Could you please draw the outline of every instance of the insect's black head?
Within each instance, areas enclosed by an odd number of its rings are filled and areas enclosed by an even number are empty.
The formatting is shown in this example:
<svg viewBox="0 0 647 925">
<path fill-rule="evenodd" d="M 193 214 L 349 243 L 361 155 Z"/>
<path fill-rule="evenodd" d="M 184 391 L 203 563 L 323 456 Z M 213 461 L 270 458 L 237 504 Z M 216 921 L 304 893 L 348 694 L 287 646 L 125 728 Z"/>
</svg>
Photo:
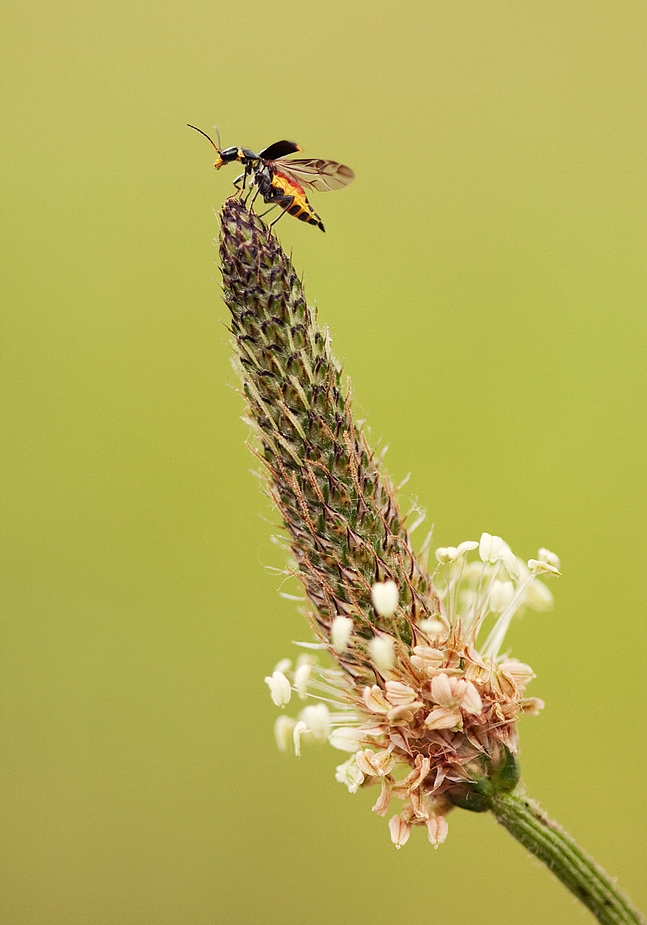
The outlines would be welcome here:
<svg viewBox="0 0 647 925">
<path fill-rule="evenodd" d="M 234 161 L 238 161 L 245 164 L 249 155 L 253 156 L 253 152 L 235 146 L 219 151 L 219 157 L 214 165 L 216 169 Z"/>
</svg>

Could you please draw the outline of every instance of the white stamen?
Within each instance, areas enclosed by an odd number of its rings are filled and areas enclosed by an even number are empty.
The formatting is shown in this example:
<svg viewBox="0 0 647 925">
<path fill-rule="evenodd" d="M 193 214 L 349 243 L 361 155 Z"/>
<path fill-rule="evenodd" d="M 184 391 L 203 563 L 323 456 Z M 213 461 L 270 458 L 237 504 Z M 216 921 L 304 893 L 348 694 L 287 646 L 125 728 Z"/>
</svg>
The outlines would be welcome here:
<svg viewBox="0 0 647 925">
<path fill-rule="evenodd" d="M 300 757 L 301 751 L 300 752 L 301 738 L 302 734 L 307 731 L 307 726 L 305 722 L 299 720 L 294 727 L 293 732 L 293 740 L 296 757 Z"/>
<path fill-rule="evenodd" d="M 500 561 L 504 563 L 511 576 L 515 578 L 519 578 L 519 567 L 516 558 L 508 545 L 500 536 L 483 533 L 480 540 L 479 547 L 479 554 L 482 561 L 492 565 Z"/>
<path fill-rule="evenodd" d="M 345 651 L 353 630 L 353 619 L 341 615 L 334 618 L 331 628 L 331 637 L 333 648 L 339 653 Z"/>
<path fill-rule="evenodd" d="M 522 600 L 525 592 L 527 588 L 535 577 L 530 573 L 525 581 L 518 587 L 514 597 L 506 609 L 502 612 L 490 633 L 482 650 L 482 655 L 496 658 L 504 639 L 512 619 Z"/>
<path fill-rule="evenodd" d="M 379 634 L 369 641 L 369 650 L 372 660 L 380 671 L 385 672 L 390 670 L 395 663 L 394 642 L 393 638 L 384 634 Z"/>
<path fill-rule="evenodd" d="M 552 609 L 554 601 L 553 595 L 549 588 L 541 581 L 537 579 L 526 587 L 524 599 L 525 604 L 538 612 L 545 612 Z"/>
<path fill-rule="evenodd" d="M 295 686 L 299 695 L 302 700 L 306 699 L 308 695 L 308 683 L 312 670 L 312 664 L 308 662 L 304 662 L 295 670 L 294 677 Z"/>
<path fill-rule="evenodd" d="M 280 751 L 285 752 L 288 750 L 288 745 L 292 742 L 293 731 L 297 721 L 288 716 L 282 714 L 278 716 L 274 726 L 274 733 L 277 746 Z"/>
<path fill-rule="evenodd" d="M 448 564 L 455 561 L 456 556 L 454 555 L 457 551 L 455 547 L 440 547 L 435 550 L 436 560 L 442 565 Z"/>
<path fill-rule="evenodd" d="M 442 620 L 436 617 L 431 617 L 420 621 L 419 626 L 422 631 L 430 637 L 433 638 L 440 634 L 443 629 L 445 629 L 445 625 Z"/>
<path fill-rule="evenodd" d="M 324 702 L 306 706 L 299 715 L 300 720 L 306 724 L 307 730 L 314 738 L 320 741 L 325 741 L 330 733 L 331 729 L 330 713 Z"/>
<path fill-rule="evenodd" d="M 500 537 L 490 535 L 489 533 L 483 532 L 480 539 L 479 548 L 479 555 L 482 561 L 493 565 L 496 560 L 496 552 L 499 547 L 499 542 L 502 542 Z"/>
<path fill-rule="evenodd" d="M 396 584 L 392 579 L 385 582 L 376 582 L 371 589 L 371 595 L 373 604 L 378 614 L 384 617 L 388 617 L 392 616 L 398 606 L 399 594 L 398 588 Z"/>
<path fill-rule="evenodd" d="M 514 596 L 514 585 L 512 581 L 503 581 L 496 579 L 492 584 L 489 596 L 489 603 L 491 610 L 500 613 L 510 604 Z"/>
<path fill-rule="evenodd" d="M 539 560 L 551 565 L 559 570 L 561 569 L 561 565 L 559 557 L 549 549 L 543 547 L 538 550 L 538 558 Z"/>
<path fill-rule="evenodd" d="M 561 574 L 558 567 L 546 561 L 534 559 L 530 559 L 527 564 L 530 571 L 536 574 L 548 573 L 560 576 Z"/>
<path fill-rule="evenodd" d="M 341 727 L 333 730 L 330 734 L 328 740 L 331 746 L 339 750 L 347 752 L 356 752 L 362 735 L 358 729 L 347 727 Z"/>
<path fill-rule="evenodd" d="M 476 549 L 479 547 L 479 543 L 476 541 L 464 541 L 457 546 L 457 551 L 460 556 L 464 556 L 468 552 Z"/>
<path fill-rule="evenodd" d="M 464 541 L 457 547 L 450 546 L 448 547 L 441 547 L 436 550 L 436 558 L 440 564 L 447 564 L 454 562 L 479 546 L 479 543 L 472 541 Z"/>
<path fill-rule="evenodd" d="M 278 706 L 282 707 L 289 703 L 291 696 L 291 686 L 289 681 L 283 672 L 277 670 L 273 672 L 272 676 L 265 677 L 265 681 L 269 687 L 273 702 Z"/>
<path fill-rule="evenodd" d="M 350 793 L 356 793 L 364 780 L 364 776 L 358 767 L 354 755 L 342 764 L 336 767 L 335 779 L 346 786 Z"/>
</svg>

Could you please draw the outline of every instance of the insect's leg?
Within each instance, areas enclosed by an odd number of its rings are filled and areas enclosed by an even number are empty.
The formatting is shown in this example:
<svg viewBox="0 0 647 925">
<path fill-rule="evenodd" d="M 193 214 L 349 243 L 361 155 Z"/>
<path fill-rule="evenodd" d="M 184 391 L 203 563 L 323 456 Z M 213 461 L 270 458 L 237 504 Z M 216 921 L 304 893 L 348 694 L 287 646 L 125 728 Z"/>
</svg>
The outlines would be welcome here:
<svg viewBox="0 0 647 925">
<path fill-rule="evenodd" d="M 276 205 L 280 206 L 284 210 L 288 210 L 294 201 L 294 197 L 290 195 L 275 195 L 272 197 L 274 201 L 272 208 Z M 268 202 L 273 201 L 265 196 L 265 201 Z M 267 210 L 263 215 L 267 214 L 271 210 Z M 278 217 L 277 219 L 274 221 L 278 221 Z"/>
<path fill-rule="evenodd" d="M 250 193 L 245 200 L 245 205 L 247 205 L 252 190 L 255 184 L 256 186 L 256 190 L 249 206 L 251 208 L 260 191 L 260 187 L 256 178 L 257 177 L 252 178 L 252 174 L 254 173 L 253 168 L 247 164 L 245 171 L 245 181 L 248 177 L 250 180 Z"/>
<path fill-rule="evenodd" d="M 252 207 L 260 192 L 260 187 L 257 186 L 254 194 L 249 204 L 249 208 L 251 208 Z"/>
<path fill-rule="evenodd" d="M 273 221 L 269 224 L 269 228 L 272 229 L 281 218 L 286 214 L 287 214 L 287 209 L 285 208 L 284 207 L 280 215 Z"/>
<path fill-rule="evenodd" d="M 281 214 L 269 225 L 270 229 L 282 218 L 294 203 L 294 196 L 290 195 L 283 195 L 279 197 L 278 196 L 276 201 L 282 210 Z"/>
<path fill-rule="evenodd" d="M 245 174 L 240 174 L 233 182 L 233 184 L 240 196 L 244 199 L 243 195 L 245 188 Z"/>
<path fill-rule="evenodd" d="M 294 196 L 289 195 L 287 196 L 282 196 L 278 199 L 277 203 L 282 210 L 280 215 L 272 222 L 271 222 L 269 227 L 272 228 L 287 212 L 292 205 L 294 201 Z"/>
<path fill-rule="evenodd" d="M 259 218 L 261 218 L 270 213 L 271 211 L 277 207 L 278 203 L 275 203 L 271 205 L 269 209 L 265 210 L 263 213 L 259 213 Z"/>
</svg>

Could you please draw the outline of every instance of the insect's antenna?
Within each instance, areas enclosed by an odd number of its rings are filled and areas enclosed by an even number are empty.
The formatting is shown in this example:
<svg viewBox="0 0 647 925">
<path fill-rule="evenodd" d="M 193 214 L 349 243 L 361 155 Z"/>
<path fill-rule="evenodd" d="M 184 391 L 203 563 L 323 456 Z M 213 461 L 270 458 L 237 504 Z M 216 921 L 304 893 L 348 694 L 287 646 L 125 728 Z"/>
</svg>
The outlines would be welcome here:
<svg viewBox="0 0 647 925">
<path fill-rule="evenodd" d="M 187 124 L 187 126 L 195 130 L 204 136 L 211 144 L 215 149 L 220 156 L 220 147 L 216 145 L 214 141 L 201 129 L 191 124 Z M 216 127 L 218 142 L 220 146 L 220 136 L 218 131 Z"/>
<path fill-rule="evenodd" d="M 214 124 L 214 128 L 216 135 L 217 140 L 218 142 L 218 147 L 219 151 L 222 148 L 220 135 L 218 126 Z"/>
</svg>

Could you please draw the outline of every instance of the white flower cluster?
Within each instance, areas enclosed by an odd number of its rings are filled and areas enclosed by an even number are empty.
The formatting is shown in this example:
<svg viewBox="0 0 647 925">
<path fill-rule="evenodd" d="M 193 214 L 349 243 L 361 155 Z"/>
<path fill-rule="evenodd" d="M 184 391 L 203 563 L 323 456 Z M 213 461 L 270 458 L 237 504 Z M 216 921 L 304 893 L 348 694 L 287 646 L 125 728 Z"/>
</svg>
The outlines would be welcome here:
<svg viewBox="0 0 647 925">
<path fill-rule="evenodd" d="M 554 598 L 547 586 L 535 577 L 541 574 L 560 575 L 560 562 L 558 557 L 548 549 L 541 548 L 536 557 L 526 562 L 514 554 L 507 543 L 499 536 L 483 533 L 479 541 L 465 541 L 457 547 L 441 547 L 435 551 L 439 567 L 434 577 L 436 588 L 443 602 L 446 619 L 451 627 L 460 618 L 463 633 L 470 636 L 472 644 L 476 645 L 477 637 L 483 623 L 489 616 L 494 616 L 495 622 L 485 642 L 477 646 L 481 654 L 497 659 L 509 626 L 514 616 L 526 607 L 539 612 L 551 609 Z M 467 562 L 468 554 L 477 548 L 479 558 Z"/>
<path fill-rule="evenodd" d="M 483 533 L 480 540 L 435 550 L 438 567 L 432 579 L 441 602 L 440 612 L 413 627 L 415 640 L 411 649 L 402 646 L 402 641 L 386 631 L 374 629 L 372 639 L 356 636 L 353 617 L 340 615 L 331 622 L 328 643 L 316 644 L 342 663 L 349 649 L 363 645 L 378 683 L 358 684 L 342 667 L 322 668 L 313 654 L 302 654 L 295 663 L 284 659 L 266 679 L 274 703 L 283 709 L 295 694 L 306 703 L 296 717 L 281 715 L 274 724 L 277 746 L 285 752 L 291 745 L 298 757 L 303 741 L 325 742 L 352 755 L 336 769 L 335 777 L 353 793 L 363 786 L 379 784 L 382 792 L 373 810 L 384 816 L 392 796 L 405 801 L 401 813 L 390 820 L 391 837 L 398 848 L 407 841 L 412 824 L 425 824 L 434 847 L 443 842 L 447 833 L 446 813 L 452 807 L 443 790 L 466 777 L 466 767 L 481 754 L 497 756 L 502 745 L 516 752 L 516 718 L 522 713 L 537 715 L 544 703 L 523 693 L 534 675 L 530 667 L 500 652 L 511 619 L 524 607 L 544 612 L 552 606 L 552 595 L 537 575 L 560 575 L 558 556 L 544 548 L 526 562 L 516 556 L 499 536 Z M 374 584 L 370 596 L 377 615 L 391 617 L 400 605 L 397 583 L 390 580 Z M 477 639 L 485 621 L 489 631 L 483 644 Z M 394 773 L 394 767 L 410 771 L 404 778 Z M 478 558 L 467 558 L 478 549 Z"/>
<path fill-rule="evenodd" d="M 347 683 L 340 672 L 323 669 L 318 665 L 315 656 L 301 655 L 293 671 L 291 661 L 287 659 L 282 660 L 271 675 L 264 679 L 270 689 L 273 702 L 278 706 L 285 707 L 290 701 L 294 691 L 303 701 L 309 697 L 318 701 L 303 707 L 296 718 L 280 715 L 275 722 L 275 737 L 278 749 L 286 752 L 292 743 L 296 755 L 300 756 L 302 740 L 325 742 L 342 751 L 356 752 L 361 734 L 356 727 L 360 719 L 350 706 L 339 697 Z M 328 704 L 336 709 L 330 710 Z"/>
</svg>

